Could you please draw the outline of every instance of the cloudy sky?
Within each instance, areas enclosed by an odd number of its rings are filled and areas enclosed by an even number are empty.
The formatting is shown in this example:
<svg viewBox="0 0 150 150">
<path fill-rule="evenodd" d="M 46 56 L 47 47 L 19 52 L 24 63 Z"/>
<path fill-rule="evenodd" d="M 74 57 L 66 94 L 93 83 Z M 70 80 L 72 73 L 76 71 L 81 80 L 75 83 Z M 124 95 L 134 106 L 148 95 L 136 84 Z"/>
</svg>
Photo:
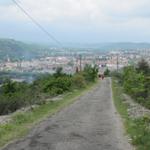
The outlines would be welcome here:
<svg viewBox="0 0 150 150">
<path fill-rule="evenodd" d="M 59 41 L 64 42 L 96 43 L 105 42 L 150 42 L 150 0 L 16 0 L 19 4 L 49 32 L 55 36 Z M 37 42 L 53 42 L 31 22 L 29 18 L 22 13 L 11 0 L 0 0 L 0 38 L 14 38 L 18 40 L 30 41 Z"/>
</svg>

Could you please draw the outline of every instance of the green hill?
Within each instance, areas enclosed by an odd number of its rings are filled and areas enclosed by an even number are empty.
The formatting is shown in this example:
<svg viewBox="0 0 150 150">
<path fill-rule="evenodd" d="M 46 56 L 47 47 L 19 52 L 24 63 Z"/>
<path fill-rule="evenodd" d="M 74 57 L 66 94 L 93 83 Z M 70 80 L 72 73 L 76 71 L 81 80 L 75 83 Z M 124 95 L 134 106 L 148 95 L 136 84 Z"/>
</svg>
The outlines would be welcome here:
<svg viewBox="0 0 150 150">
<path fill-rule="evenodd" d="M 26 44 L 22 42 L 11 39 L 0 39 L 0 60 L 6 60 L 8 57 L 12 60 L 26 59 L 30 59 L 33 58 L 38 57 L 39 53 L 39 49 L 38 46 L 29 44 Z"/>
<path fill-rule="evenodd" d="M 67 48 L 63 49 L 59 48 L 54 48 L 55 46 L 50 44 L 48 45 L 33 44 L 29 44 L 18 41 L 11 39 L 0 39 L 0 61 L 6 60 L 9 57 L 12 61 L 14 60 L 18 60 L 22 59 L 27 60 L 44 56 L 55 55 L 66 55 L 68 50 L 72 49 L 72 52 L 78 52 L 85 51 L 88 49 L 92 52 L 99 51 L 104 52 L 112 50 L 128 50 L 137 49 L 150 48 L 150 43 L 127 43 L 129 42 L 123 43 L 108 43 L 86 44 L 65 44 L 63 45 Z"/>
</svg>

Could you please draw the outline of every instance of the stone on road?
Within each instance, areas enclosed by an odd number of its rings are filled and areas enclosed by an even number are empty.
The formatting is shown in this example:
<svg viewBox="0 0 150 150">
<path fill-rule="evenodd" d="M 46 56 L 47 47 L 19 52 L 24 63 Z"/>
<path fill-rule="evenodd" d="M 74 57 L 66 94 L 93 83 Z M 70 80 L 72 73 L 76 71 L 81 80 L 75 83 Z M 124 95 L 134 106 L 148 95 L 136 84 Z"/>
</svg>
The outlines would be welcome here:
<svg viewBox="0 0 150 150">
<path fill-rule="evenodd" d="M 89 92 L 80 97 L 80 98 L 71 105 L 67 107 L 52 117 L 50 117 L 44 121 L 34 128 L 28 136 L 23 139 L 11 144 L 7 146 L 4 150 L 130 150 L 132 149 L 127 139 L 124 135 L 122 124 L 113 104 L 111 86 L 111 80 L 108 78 L 104 80 Z"/>
</svg>

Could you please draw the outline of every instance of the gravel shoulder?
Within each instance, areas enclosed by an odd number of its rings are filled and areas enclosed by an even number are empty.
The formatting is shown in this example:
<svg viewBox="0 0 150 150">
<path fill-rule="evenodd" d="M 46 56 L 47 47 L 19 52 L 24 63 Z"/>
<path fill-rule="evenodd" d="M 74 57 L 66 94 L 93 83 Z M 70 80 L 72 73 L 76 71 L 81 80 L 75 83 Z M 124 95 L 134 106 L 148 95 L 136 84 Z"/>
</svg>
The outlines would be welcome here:
<svg viewBox="0 0 150 150">
<path fill-rule="evenodd" d="M 111 81 L 108 77 L 94 88 L 94 89 L 82 96 L 76 101 L 72 104 L 53 116 L 48 118 L 35 127 L 30 133 L 30 134 L 23 139 L 9 145 L 2 150 L 132 150 L 132 148 L 128 141 L 126 136 L 124 134 L 123 126 L 120 118 L 114 106 L 112 98 Z"/>
<path fill-rule="evenodd" d="M 146 116 L 150 116 L 150 110 L 141 105 L 135 101 L 128 95 L 124 93 L 122 95 L 124 101 L 122 101 L 128 105 L 128 115 L 133 119 L 140 118 Z"/>
</svg>

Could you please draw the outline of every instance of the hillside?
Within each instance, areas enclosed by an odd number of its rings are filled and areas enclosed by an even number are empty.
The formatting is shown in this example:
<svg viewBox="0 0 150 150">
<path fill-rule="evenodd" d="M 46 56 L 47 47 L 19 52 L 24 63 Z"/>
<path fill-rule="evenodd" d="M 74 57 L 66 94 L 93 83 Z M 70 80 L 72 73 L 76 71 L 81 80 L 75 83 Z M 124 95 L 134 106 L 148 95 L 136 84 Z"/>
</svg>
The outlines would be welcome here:
<svg viewBox="0 0 150 150">
<path fill-rule="evenodd" d="M 92 43 L 94 44 L 86 43 L 82 44 L 80 43 L 72 44 L 74 43 L 70 44 L 72 43 L 68 44 L 65 44 L 65 46 L 67 46 L 75 48 L 82 48 L 82 49 L 86 48 L 86 49 L 88 48 L 100 50 L 104 50 L 102 51 L 108 50 L 108 51 L 113 49 L 117 50 L 117 49 L 121 50 L 119 49 L 137 49 L 150 48 L 150 43 L 142 43 L 126 42 L 108 42 L 106 43 Z"/>
<path fill-rule="evenodd" d="M 150 43 L 139 43 L 127 42 L 124 42 L 120 43 L 107 43 L 101 47 L 104 49 L 109 49 L 107 50 L 112 49 L 129 49 L 127 50 L 134 49 L 139 49 L 150 48 Z"/>
<path fill-rule="evenodd" d="M 39 48 L 36 45 L 26 44 L 22 42 L 11 39 L 0 39 L 0 60 L 6 60 L 8 57 L 13 60 L 24 59 L 30 59 L 36 57 L 38 57 L 39 52 Z"/>
<path fill-rule="evenodd" d="M 110 43 L 106 43 L 84 44 L 78 43 L 70 44 L 72 43 L 64 44 L 65 48 L 66 47 L 65 51 L 60 48 L 56 49 L 57 48 L 51 48 L 56 46 L 52 45 L 54 46 L 47 44 L 48 45 L 33 44 L 29 44 L 18 41 L 11 39 L 0 39 L 0 61 L 5 60 L 9 57 L 12 60 L 17 60 L 24 59 L 26 60 L 43 56 L 53 55 L 57 55 L 66 54 L 66 50 L 70 49 L 74 52 L 79 52 L 87 50 L 87 49 L 92 52 L 104 52 L 112 50 L 128 50 L 137 49 L 150 48 L 150 43 Z"/>
</svg>

